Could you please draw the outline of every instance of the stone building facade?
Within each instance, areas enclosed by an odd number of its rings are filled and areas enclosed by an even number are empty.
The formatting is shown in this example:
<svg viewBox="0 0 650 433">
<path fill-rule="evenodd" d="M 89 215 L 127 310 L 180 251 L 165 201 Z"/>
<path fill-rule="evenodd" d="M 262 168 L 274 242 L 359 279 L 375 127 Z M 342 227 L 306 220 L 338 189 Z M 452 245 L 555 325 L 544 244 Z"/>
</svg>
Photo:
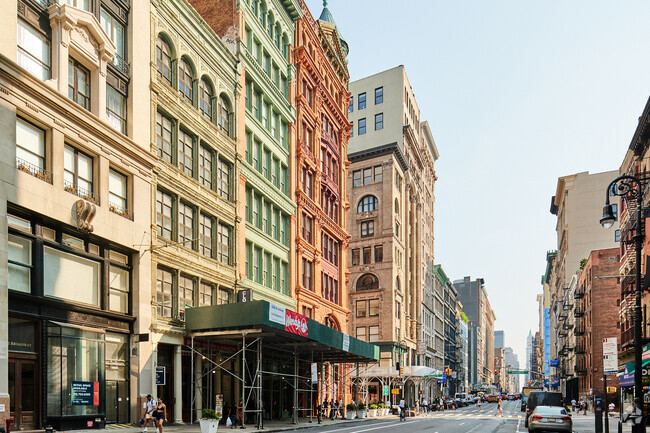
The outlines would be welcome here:
<svg viewBox="0 0 650 433">
<path fill-rule="evenodd" d="M 352 135 L 349 142 L 348 157 L 351 163 L 348 179 L 350 202 L 349 228 L 350 232 L 350 303 L 352 312 L 351 330 L 360 338 L 380 345 L 382 366 L 395 366 L 397 362 L 407 366 L 416 364 L 418 342 L 422 337 L 421 307 L 427 263 L 431 263 L 433 258 L 433 211 L 435 174 L 434 165 L 437 154 L 428 125 L 420 120 L 420 114 L 403 65 L 350 83 L 350 104 L 348 116 L 352 124 Z"/>
<path fill-rule="evenodd" d="M 50 424 L 58 431 L 128 421 L 138 412 L 138 380 L 133 378 L 132 371 L 139 371 L 149 360 L 137 335 L 148 332 L 151 309 L 151 257 L 148 250 L 151 221 L 151 179 L 155 159 L 149 155 L 149 124 L 149 46 L 137 43 L 135 27 L 149 20 L 149 2 L 111 1 L 81 2 L 49 2 L 24 0 L 4 2 L 0 67 L 0 110 L 2 166 L 0 261 L 0 364 L 0 423 L 11 416 L 14 430 L 39 430 Z M 98 389 L 97 398 L 85 405 L 72 400 L 73 389 Z"/>
</svg>

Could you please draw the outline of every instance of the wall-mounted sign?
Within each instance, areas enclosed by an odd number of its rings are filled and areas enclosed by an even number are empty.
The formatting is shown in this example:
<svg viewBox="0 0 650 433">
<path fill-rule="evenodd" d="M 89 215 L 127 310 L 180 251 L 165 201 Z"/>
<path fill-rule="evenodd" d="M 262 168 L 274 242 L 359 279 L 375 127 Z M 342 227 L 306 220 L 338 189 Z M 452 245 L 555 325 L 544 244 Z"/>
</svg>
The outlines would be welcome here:
<svg viewBox="0 0 650 433">
<path fill-rule="evenodd" d="M 308 337 L 308 324 L 307 317 L 294 312 L 289 310 L 285 310 L 285 331 L 293 333 L 304 337 Z"/>
<path fill-rule="evenodd" d="M 157 387 L 158 385 L 162 386 L 166 385 L 166 367 L 164 366 L 157 366 L 155 372 L 155 380 Z"/>
<path fill-rule="evenodd" d="M 342 349 L 345 351 L 349 351 L 350 340 L 350 336 L 347 334 L 343 334 L 343 338 Z"/>
<path fill-rule="evenodd" d="M 71 405 L 80 405 L 99 406 L 99 382 L 91 382 L 71 381 Z"/>
<path fill-rule="evenodd" d="M 559 360 L 550 360 L 550 367 L 559 367 Z"/>
<path fill-rule="evenodd" d="M 317 363 L 311 363 L 311 382 L 312 384 L 316 384 L 318 381 L 318 376 Z"/>
<path fill-rule="evenodd" d="M 269 321 L 277 323 L 285 326 L 285 315 L 286 309 L 273 303 L 269 303 Z"/>
<path fill-rule="evenodd" d="M 383 385 L 383 391 L 382 393 L 384 396 L 389 395 L 389 386 L 387 385 Z"/>
<path fill-rule="evenodd" d="M 217 394 L 215 400 L 215 411 L 217 415 L 218 418 L 221 418 L 223 414 L 223 395 L 221 394 Z"/>
<path fill-rule="evenodd" d="M 252 299 L 251 293 L 251 289 L 242 289 L 237 292 L 237 302 L 250 302 Z"/>
<path fill-rule="evenodd" d="M 603 338 L 603 375 L 613 375 L 618 373 L 618 355 L 617 340 L 616 336 L 611 338 Z"/>
</svg>

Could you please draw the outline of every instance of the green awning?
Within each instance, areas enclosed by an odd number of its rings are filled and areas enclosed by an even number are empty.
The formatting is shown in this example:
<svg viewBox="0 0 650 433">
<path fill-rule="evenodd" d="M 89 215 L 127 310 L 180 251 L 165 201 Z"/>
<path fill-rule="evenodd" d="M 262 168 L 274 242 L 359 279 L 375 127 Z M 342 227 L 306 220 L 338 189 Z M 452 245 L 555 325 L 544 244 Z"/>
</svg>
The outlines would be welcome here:
<svg viewBox="0 0 650 433">
<path fill-rule="evenodd" d="M 247 302 L 189 308 L 185 311 L 185 329 L 191 333 L 207 336 L 212 332 L 221 339 L 227 337 L 220 336 L 218 331 L 230 331 L 255 329 L 260 331 L 265 346 L 290 347 L 312 352 L 315 360 L 321 360 L 333 362 L 376 362 L 379 358 L 379 346 L 362 341 L 277 305 L 264 301 Z"/>
</svg>

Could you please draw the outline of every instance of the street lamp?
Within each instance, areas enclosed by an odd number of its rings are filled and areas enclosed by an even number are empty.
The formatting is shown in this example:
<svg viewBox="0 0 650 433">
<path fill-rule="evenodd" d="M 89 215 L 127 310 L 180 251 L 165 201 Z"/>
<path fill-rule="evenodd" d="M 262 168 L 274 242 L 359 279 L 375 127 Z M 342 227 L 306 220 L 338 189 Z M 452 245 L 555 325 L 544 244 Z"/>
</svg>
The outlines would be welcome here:
<svg viewBox="0 0 650 433">
<path fill-rule="evenodd" d="M 634 418 L 633 433 L 645 433 L 645 419 L 643 408 L 642 360 L 642 320 L 641 299 L 642 295 L 641 272 L 641 251 L 644 239 L 644 234 L 642 230 L 642 220 L 643 194 L 642 186 L 639 179 L 630 175 L 622 175 L 613 180 L 607 188 L 605 205 L 603 209 L 603 215 L 599 222 L 606 229 L 611 228 L 616 220 L 610 201 L 610 195 L 629 198 L 637 200 L 635 233 L 633 237 L 635 244 L 635 257 L 636 261 L 635 280 L 634 339 L 635 361 L 635 387 L 634 400 L 635 412 L 640 418 L 639 422 Z"/>
</svg>

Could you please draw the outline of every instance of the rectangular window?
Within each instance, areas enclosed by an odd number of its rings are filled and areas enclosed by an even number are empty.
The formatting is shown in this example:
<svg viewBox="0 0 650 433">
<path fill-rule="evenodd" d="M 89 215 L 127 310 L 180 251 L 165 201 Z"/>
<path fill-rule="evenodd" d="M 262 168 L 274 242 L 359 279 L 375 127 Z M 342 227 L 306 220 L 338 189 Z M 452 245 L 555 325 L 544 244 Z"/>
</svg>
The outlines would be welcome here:
<svg viewBox="0 0 650 433">
<path fill-rule="evenodd" d="M 100 11 L 100 23 L 105 32 L 116 46 L 116 53 L 123 62 L 124 56 L 125 58 L 124 45 L 125 31 L 124 26 L 120 23 L 102 7 Z"/>
<path fill-rule="evenodd" d="M 178 242 L 185 247 L 193 249 L 194 247 L 193 225 L 194 221 L 194 209 L 186 203 L 180 202 L 178 206 Z"/>
<path fill-rule="evenodd" d="M 382 182 L 383 176 L 383 167 L 380 165 L 374 167 L 374 182 L 377 183 Z"/>
<path fill-rule="evenodd" d="M 372 248 L 370 247 L 364 247 L 363 250 L 363 264 L 370 264 L 371 262 L 371 256 Z"/>
<path fill-rule="evenodd" d="M 180 128 L 178 136 L 178 163 L 179 169 L 189 176 L 193 176 L 193 147 L 194 141 L 192 136 Z"/>
<path fill-rule="evenodd" d="M 361 186 L 361 170 L 356 170 L 354 171 L 353 172 L 353 188 Z"/>
<path fill-rule="evenodd" d="M 397 301 L 395 303 L 395 316 L 396 318 L 400 318 L 401 316 L 401 303 Z"/>
<path fill-rule="evenodd" d="M 350 96 L 350 104 L 348 110 L 349 113 L 352 113 L 354 110 L 354 97 L 352 96 Z"/>
<path fill-rule="evenodd" d="M 70 57 L 68 63 L 68 97 L 87 110 L 90 110 L 90 75 L 89 71 L 76 61 Z"/>
<path fill-rule="evenodd" d="M 366 94 L 365 92 L 358 95 L 358 108 L 359 110 L 367 108 L 366 107 Z"/>
<path fill-rule="evenodd" d="M 377 245 L 374 247 L 375 257 L 375 262 L 377 262 L 378 263 L 383 261 L 383 245 Z"/>
<path fill-rule="evenodd" d="M 367 311 L 367 304 L 365 300 L 360 300 L 362 301 L 356 301 L 356 317 L 366 317 Z"/>
<path fill-rule="evenodd" d="M 368 334 L 368 342 L 375 342 L 379 341 L 379 327 L 377 326 L 372 326 L 368 327 L 368 329 L 369 333 Z"/>
<path fill-rule="evenodd" d="M 366 118 L 363 118 L 358 120 L 358 135 L 362 135 L 366 133 Z"/>
<path fill-rule="evenodd" d="M 400 226 L 399 222 L 395 221 L 395 235 L 398 239 L 400 236 Z"/>
<path fill-rule="evenodd" d="M 201 184 L 209 189 L 212 189 L 212 151 L 208 147 L 201 145 L 199 148 L 199 181 Z"/>
<path fill-rule="evenodd" d="M 616 229 L 618 230 L 615 230 L 615 242 L 620 242 L 620 230 Z"/>
<path fill-rule="evenodd" d="M 369 316 L 371 317 L 378 316 L 379 314 L 379 299 L 371 299 L 373 300 L 369 300 Z"/>
<path fill-rule="evenodd" d="M 66 0 L 61 3 L 64 3 L 86 11 L 90 11 L 90 5 L 91 0 Z"/>
<path fill-rule="evenodd" d="M 312 233 L 313 219 L 309 216 L 307 214 L 303 213 L 302 222 L 302 236 L 307 242 L 311 244 L 312 242 Z"/>
<path fill-rule="evenodd" d="M 375 114 L 375 130 L 379 130 L 383 129 L 383 113 L 377 113 L 379 114 Z"/>
<path fill-rule="evenodd" d="M 95 202 L 95 197 L 93 193 L 93 158 L 88 155 L 69 145 L 65 145 L 64 150 L 64 186 L 65 190 L 85 199 L 91 201 Z"/>
<path fill-rule="evenodd" d="M 179 280 L 178 289 L 179 303 L 178 301 L 179 309 L 179 318 L 184 321 L 185 315 L 185 307 L 194 307 L 193 297 L 194 299 L 194 285 L 195 283 L 194 278 L 184 275 L 180 275 Z"/>
<path fill-rule="evenodd" d="M 172 163 L 172 121 L 168 118 L 157 111 L 156 122 L 157 155 L 157 156 L 165 161 Z"/>
<path fill-rule="evenodd" d="M 126 135 L 126 119 L 127 115 L 126 102 L 126 97 L 111 86 L 107 84 L 106 89 L 106 113 L 109 123 L 118 131 Z"/>
<path fill-rule="evenodd" d="M 302 262 L 303 266 L 303 287 L 313 291 L 313 266 L 312 262 L 308 261 L 307 259 L 303 258 Z"/>
<path fill-rule="evenodd" d="M 365 221 L 360 224 L 361 237 L 370 237 L 374 236 L 374 221 Z"/>
<path fill-rule="evenodd" d="M 360 261 L 360 249 L 357 248 L 352 250 L 352 266 L 354 266 L 359 265 Z"/>
<path fill-rule="evenodd" d="M 17 167 L 22 170 L 34 175 L 41 173 L 45 173 L 45 131 L 17 117 L 16 122 L 16 157 Z"/>
<path fill-rule="evenodd" d="M 58 250 L 45 246 L 43 269 L 44 275 L 51 276 L 56 276 L 56 278 L 44 278 L 44 295 L 88 304 L 99 307 L 100 303 L 100 264 L 73 254 Z"/>
<path fill-rule="evenodd" d="M 212 218 L 209 216 L 201 213 L 199 219 L 199 252 L 204 255 L 208 257 L 212 257 Z"/>
<path fill-rule="evenodd" d="M 231 292 L 229 289 L 219 288 L 217 292 L 218 300 L 218 305 L 221 305 L 230 303 L 230 296 Z"/>
<path fill-rule="evenodd" d="M 32 244 L 31 240 L 13 235 L 9 234 L 8 237 L 8 289 L 26 293 L 31 293 L 31 279 L 32 257 Z"/>
<path fill-rule="evenodd" d="M 157 236 L 172 240 L 172 196 L 157 189 L 156 195 L 157 201 L 156 206 L 157 228 Z"/>
<path fill-rule="evenodd" d="M 51 65 L 50 42 L 48 38 L 38 30 L 34 28 L 22 20 L 18 18 L 17 27 L 17 63 L 29 72 L 42 80 L 48 80 L 50 76 Z"/>
<path fill-rule="evenodd" d="M 223 224 L 219 223 L 218 228 L 218 258 L 219 262 L 226 264 L 230 264 L 229 260 L 230 254 L 230 235 L 231 231 L 230 227 Z"/>
<path fill-rule="evenodd" d="M 230 197 L 229 191 L 230 175 L 230 164 L 220 159 L 218 161 L 218 194 L 227 201 Z"/>
<path fill-rule="evenodd" d="M 373 181 L 373 171 L 372 167 L 368 168 L 363 169 L 363 185 L 368 185 L 372 183 Z"/>
<path fill-rule="evenodd" d="M 309 318 L 312 318 L 312 308 L 310 308 L 303 306 L 302 309 L 302 315 Z"/>
<path fill-rule="evenodd" d="M 375 105 L 383 103 L 383 87 L 380 87 L 375 89 Z"/>
<path fill-rule="evenodd" d="M 199 286 L 198 301 L 198 306 L 211 306 L 213 301 L 213 285 L 209 283 L 201 282 Z"/>
<path fill-rule="evenodd" d="M 110 265 L 109 286 L 109 308 L 111 311 L 115 311 L 123 313 L 128 313 L 130 285 L 128 270 L 123 269 Z"/>
<path fill-rule="evenodd" d="M 366 327 L 357 327 L 356 330 L 356 338 L 363 341 L 366 341 Z"/>
</svg>

